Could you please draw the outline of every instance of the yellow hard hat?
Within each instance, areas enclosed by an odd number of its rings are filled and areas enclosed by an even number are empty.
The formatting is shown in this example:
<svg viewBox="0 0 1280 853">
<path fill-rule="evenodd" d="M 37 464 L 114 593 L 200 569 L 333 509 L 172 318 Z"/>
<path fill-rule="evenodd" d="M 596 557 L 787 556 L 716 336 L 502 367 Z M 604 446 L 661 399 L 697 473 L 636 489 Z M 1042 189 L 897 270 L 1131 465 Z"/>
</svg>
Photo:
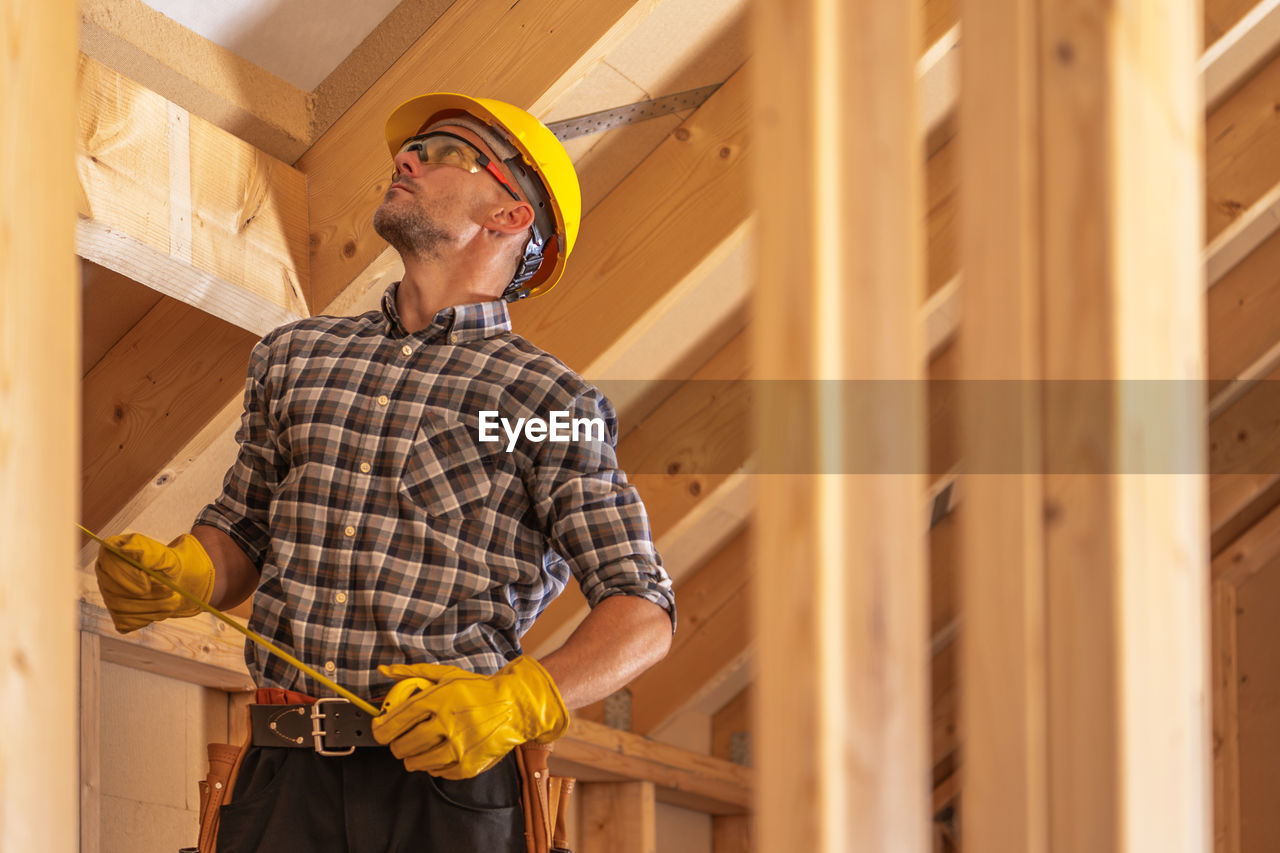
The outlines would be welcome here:
<svg viewBox="0 0 1280 853">
<path fill-rule="evenodd" d="M 574 165 L 562 144 L 544 124 L 523 109 L 501 101 L 452 93 L 436 92 L 416 97 L 400 105 L 388 118 L 385 129 L 387 144 L 393 157 L 398 153 L 405 140 L 419 133 L 423 127 L 454 117 L 468 116 L 497 131 L 519 154 L 503 160 L 535 209 L 534 234 L 523 261 L 504 298 L 513 300 L 548 292 L 560 279 L 576 239 L 581 221 L 581 193 Z M 494 151 L 500 157 L 506 156 L 500 151 Z"/>
</svg>

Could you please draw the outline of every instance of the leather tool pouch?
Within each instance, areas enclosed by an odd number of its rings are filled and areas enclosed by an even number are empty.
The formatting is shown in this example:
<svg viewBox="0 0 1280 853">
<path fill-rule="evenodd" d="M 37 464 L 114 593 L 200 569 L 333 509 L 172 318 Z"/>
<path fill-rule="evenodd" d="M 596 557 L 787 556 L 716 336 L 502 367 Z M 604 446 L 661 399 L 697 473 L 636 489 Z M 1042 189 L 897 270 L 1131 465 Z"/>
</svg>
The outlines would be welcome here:
<svg viewBox="0 0 1280 853">
<path fill-rule="evenodd" d="M 209 771 L 206 779 L 199 782 L 200 806 L 198 853 L 215 853 L 220 811 L 221 806 L 230 802 L 238 771 L 252 740 L 251 731 L 241 746 L 219 743 L 208 744 Z"/>
<path fill-rule="evenodd" d="M 553 747 L 529 741 L 516 749 L 517 759 L 522 781 L 522 801 L 525 820 L 525 836 L 528 853 L 568 853 L 566 824 L 568 805 L 576 780 L 571 777 L 552 777 L 548 769 L 548 763 Z"/>
</svg>

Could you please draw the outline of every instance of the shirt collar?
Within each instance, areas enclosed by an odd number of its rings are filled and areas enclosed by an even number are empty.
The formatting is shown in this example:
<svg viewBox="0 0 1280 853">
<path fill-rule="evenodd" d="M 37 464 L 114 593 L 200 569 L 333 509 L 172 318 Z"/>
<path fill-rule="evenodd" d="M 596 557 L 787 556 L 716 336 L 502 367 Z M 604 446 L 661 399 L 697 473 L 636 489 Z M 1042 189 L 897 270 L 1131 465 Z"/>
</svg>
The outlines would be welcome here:
<svg viewBox="0 0 1280 853">
<path fill-rule="evenodd" d="M 511 324 L 507 303 L 501 300 L 483 302 L 447 307 L 438 311 L 429 327 L 417 333 L 427 340 L 448 336 L 449 343 L 462 343 L 490 338 L 511 331 Z M 393 282 L 385 291 L 382 298 L 382 311 L 387 321 L 389 334 L 393 337 L 404 337 L 408 335 L 396 308 L 396 295 L 400 282 Z"/>
</svg>

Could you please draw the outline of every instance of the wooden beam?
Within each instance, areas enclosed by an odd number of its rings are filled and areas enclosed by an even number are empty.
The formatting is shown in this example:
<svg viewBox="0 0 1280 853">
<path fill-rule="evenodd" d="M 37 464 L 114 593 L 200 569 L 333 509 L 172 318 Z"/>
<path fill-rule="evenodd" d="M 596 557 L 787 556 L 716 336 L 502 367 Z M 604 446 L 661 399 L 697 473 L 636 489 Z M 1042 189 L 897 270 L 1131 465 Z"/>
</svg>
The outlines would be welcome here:
<svg viewBox="0 0 1280 853">
<path fill-rule="evenodd" d="M 1261 517 L 1276 503 L 1276 492 L 1280 485 L 1280 437 L 1274 417 L 1277 390 L 1280 390 L 1280 369 L 1263 378 L 1253 389 L 1223 411 L 1209 426 L 1209 469 L 1212 473 L 1209 481 L 1211 553 L 1216 554 Z"/>
<path fill-rule="evenodd" d="M 962 451 L 968 458 L 965 485 L 971 493 L 962 516 L 961 590 L 969 630 L 959 667 L 934 665 L 934 759 L 953 744 L 939 725 L 939 696 L 948 696 L 951 709 L 960 706 L 967 726 L 965 837 L 993 850 L 1045 853 L 1049 850 L 1047 768 L 1043 528 L 1035 522 L 1043 506 L 1043 483 L 1037 475 L 1040 437 L 1035 399 L 1029 394 L 1021 408 L 995 413 L 975 406 L 974 394 L 960 400 Z M 1039 253 L 1034 214 L 1039 206 L 1034 117 L 1037 53 L 1035 38 L 1036 13 L 1029 4 L 1001 3 L 965 6 L 967 48 L 963 57 L 967 96 L 961 104 L 960 125 L 967 141 L 962 150 L 961 179 L 966 185 L 959 214 L 970 224 L 961 251 L 967 281 L 962 296 L 966 320 L 958 351 L 962 375 L 968 379 L 1033 381 L 1042 374 L 1038 344 L 1042 298 L 1037 288 L 1024 285 L 1037 270 Z M 1026 461 L 1025 476 L 986 475 L 988 455 L 1002 449 L 980 442 L 984 438 L 1007 445 L 1001 426 L 1023 425 L 1011 452 Z M 958 694 L 953 679 L 963 667 L 966 689 Z"/>
<path fill-rule="evenodd" d="M 751 732 L 750 688 L 746 688 L 712 717 L 712 755 L 723 760 L 734 760 L 734 743 L 750 742 Z M 752 817 L 748 815 L 723 815 L 712 817 L 712 853 L 749 853 L 753 850 L 752 827 Z"/>
<path fill-rule="evenodd" d="M 680 611 L 680 626 L 667 657 L 629 684 L 632 698 L 632 732 L 651 734 L 678 714 L 708 681 L 716 680 L 720 673 L 740 660 L 747 651 L 752 639 L 749 623 L 752 566 L 748 534 L 744 531 L 731 540 L 719 553 L 675 588 Z"/>
<path fill-rule="evenodd" d="M 746 235 L 742 227 L 750 214 L 748 159 L 750 154 L 748 65 L 733 76 L 598 205 L 584 222 L 573 257 L 553 299 L 537 299 L 512 305 L 513 323 L 526 338 L 547 349 L 584 375 L 595 376 L 598 365 L 612 361 L 610 350 L 622 349 L 688 288 L 707 273 L 706 259 L 715 252 L 724 252 Z"/>
<path fill-rule="evenodd" d="M 80 631 L 91 633 L 99 638 L 102 660 L 189 682 L 228 691 L 244 691 L 254 688 L 243 658 L 244 637 L 210 616 L 201 615 L 189 618 L 166 620 L 128 634 L 118 634 L 97 595 L 90 595 L 89 599 L 98 598 L 98 603 L 83 599 L 80 604 Z"/>
<path fill-rule="evenodd" d="M 1242 853 L 1241 838 L 1239 706 L 1239 669 L 1238 664 L 1236 583 L 1215 578 L 1212 587 L 1212 611 L 1213 759 L 1214 847 L 1215 853 Z M 1215 571 L 1219 562 L 1214 560 Z"/>
<path fill-rule="evenodd" d="M 755 96 L 757 111 L 758 276 L 754 315 L 770 332 L 755 336 L 755 377 L 765 380 L 894 380 L 904 389 L 900 406 L 855 412 L 817 405 L 787 413 L 761 393 L 756 418 L 761 470 L 783 471 L 757 492 L 756 564 L 771 573 L 757 585 L 755 621 L 769 627 L 770 642 L 758 644 L 756 754 L 760 776 L 759 842 L 761 849 L 925 851 L 928 841 L 927 661 L 925 527 L 918 503 L 923 492 L 925 355 L 918 313 L 924 301 L 923 186 L 915 72 L 919 34 L 918 4 L 774 2 L 756 4 Z M 878 450 L 896 473 L 873 477 L 832 475 L 849 470 L 840 449 Z M 788 162 L 786 180 L 778 180 L 778 162 Z M 775 572 L 784 572 L 786 584 L 771 582 Z"/>
<path fill-rule="evenodd" d="M 81 221 L 77 229 L 77 252 L 83 257 L 260 335 L 277 325 L 310 315 L 303 293 L 307 278 L 307 206 L 305 178 L 301 173 L 82 54 L 79 72 L 81 102 L 77 165 L 81 190 Z"/>
<path fill-rule="evenodd" d="M 1274 808 L 1270 795 L 1274 790 L 1275 768 L 1280 755 L 1280 733 L 1274 723 L 1280 691 L 1280 574 L 1274 560 L 1265 570 L 1252 575 L 1234 588 L 1233 646 L 1219 651 L 1234 653 L 1234 696 L 1228 694 L 1228 714 L 1234 711 L 1235 731 L 1226 733 L 1236 739 L 1235 801 L 1223 803 L 1229 810 L 1224 816 L 1235 824 L 1241 851 L 1270 850 L 1280 846 L 1280 816 Z"/>
<path fill-rule="evenodd" d="M 651 5 L 637 0 L 557 0 L 553 3 L 512 5 L 508 0 L 458 0 L 403 54 L 399 60 L 318 139 L 296 164 L 310 179 L 313 289 L 308 303 L 326 306 L 377 257 L 386 244 L 372 232 L 371 217 L 385 190 L 391 167 L 382 132 L 386 118 L 401 102 L 426 91 L 449 91 L 486 94 L 540 114 L 643 19 Z"/>
<path fill-rule="evenodd" d="M 293 162 L 308 147 L 311 137 L 311 100 L 309 94 L 261 68 L 234 52 L 198 35 L 140 0 L 85 0 L 79 4 L 81 49 L 99 62 L 163 95 L 169 100 L 285 162 Z"/>
<path fill-rule="evenodd" d="M 655 788 L 653 782 L 639 781 L 635 782 L 598 782 L 584 783 L 579 786 L 581 832 L 578 843 L 581 853 L 656 853 L 656 811 Z"/>
<path fill-rule="evenodd" d="M 147 314 L 83 380 L 82 483 L 82 522 L 97 532 L 185 445 L 188 436 L 198 433 L 210 418 L 243 393 L 244 375 L 254 336 L 187 305 L 166 299 Z"/>
<path fill-rule="evenodd" d="M 691 752 L 637 735 L 582 720 L 573 720 L 568 733 L 558 741 L 551 762 L 551 771 L 557 775 L 573 776 L 585 782 L 629 780 L 654 783 L 657 801 L 712 814 L 742 814 L 751 809 L 753 774 L 749 769 L 709 756 Z"/>
<path fill-rule="evenodd" d="M 78 709 L 79 708 L 79 853 L 100 853 L 102 776 L 101 759 L 101 647 L 99 635 L 81 630 L 80 637 Z"/>
<path fill-rule="evenodd" d="M 1208 795 L 1205 549 L 1202 409 L 1192 394 L 1176 409 L 1151 412 L 1118 391 L 1084 404 L 1072 379 L 1123 383 L 1137 376 L 1193 387 L 1203 372 L 1199 138 L 1203 126 L 1195 88 L 1196 4 L 1027 4 L 977 3 L 965 9 L 967 103 L 960 120 L 965 147 L 965 281 L 964 378 L 1018 380 L 1028 392 L 1001 411 L 972 411 L 965 420 L 967 469 L 981 473 L 997 451 L 1022 464 L 1020 477 L 965 477 L 964 549 L 965 844 L 991 851 L 1203 850 L 1209 841 Z"/>
<path fill-rule="evenodd" d="M 1215 239 L 1280 181 L 1280 163 L 1272 152 L 1280 148 L 1280 113 L 1273 109 L 1274 94 L 1280 86 L 1280 52 L 1251 77 L 1229 98 L 1209 115 L 1205 129 L 1206 232 L 1209 239 Z"/>
<path fill-rule="evenodd" d="M 1250 11 L 1206 50 L 1198 62 L 1198 70 L 1204 82 L 1204 98 L 1207 110 L 1214 110 L 1280 47 L 1280 0 L 1261 0 Z"/>
<path fill-rule="evenodd" d="M 0 251 L 0 561 L 5 577 L 0 602 L 0 682 L 5 686 L 0 725 L 7 734 L 0 758 L 0 850 L 73 851 L 76 847 L 79 796 L 77 750 L 78 635 L 75 630 L 74 575 L 77 457 L 75 442 L 78 407 L 76 377 L 80 374 L 78 281 L 74 249 L 75 181 L 68 167 L 75 153 L 75 3 L 64 0 L 6 0 L 0 8 L 4 49 L 0 51 Z"/>
</svg>

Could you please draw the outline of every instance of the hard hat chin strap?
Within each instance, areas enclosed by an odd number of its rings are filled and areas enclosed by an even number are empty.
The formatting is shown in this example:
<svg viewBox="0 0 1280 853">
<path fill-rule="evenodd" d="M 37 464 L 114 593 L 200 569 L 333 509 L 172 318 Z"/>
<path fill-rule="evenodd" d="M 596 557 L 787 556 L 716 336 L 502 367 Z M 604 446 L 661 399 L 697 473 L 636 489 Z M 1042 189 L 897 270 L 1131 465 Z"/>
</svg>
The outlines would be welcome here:
<svg viewBox="0 0 1280 853">
<path fill-rule="evenodd" d="M 538 229 L 534 226 L 531 230 L 531 236 L 525 245 L 522 257 L 518 263 L 512 279 L 504 291 L 502 298 L 508 302 L 518 301 L 529 296 L 531 292 L 522 286 L 538 272 L 544 261 L 544 242 L 538 233 Z"/>
</svg>

